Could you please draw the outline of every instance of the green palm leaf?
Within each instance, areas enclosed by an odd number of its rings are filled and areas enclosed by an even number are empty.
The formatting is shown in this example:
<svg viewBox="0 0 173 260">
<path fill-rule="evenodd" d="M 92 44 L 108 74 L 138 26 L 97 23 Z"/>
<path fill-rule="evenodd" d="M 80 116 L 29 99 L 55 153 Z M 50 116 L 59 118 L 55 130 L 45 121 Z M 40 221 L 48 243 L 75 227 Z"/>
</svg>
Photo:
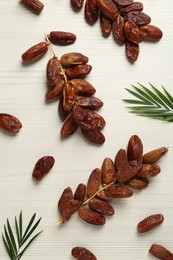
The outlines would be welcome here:
<svg viewBox="0 0 173 260">
<path fill-rule="evenodd" d="M 42 231 L 38 232 L 36 235 L 31 236 L 36 229 L 39 224 L 41 220 L 41 218 L 39 218 L 34 224 L 35 216 L 36 218 L 36 213 L 32 216 L 25 230 L 24 235 L 23 232 L 23 221 L 22 212 L 21 210 L 18 221 L 16 217 L 15 218 L 15 234 L 13 231 L 10 224 L 9 220 L 7 218 L 7 223 L 4 227 L 4 234 L 2 234 L 2 239 L 6 250 L 8 255 L 11 260 L 19 260 L 23 255 L 25 251 L 29 246 L 36 238 Z"/>
<path fill-rule="evenodd" d="M 150 89 L 143 85 L 139 83 L 136 83 L 140 86 L 136 86 L 132 85 L 132 86 L 134 90 L 126 89 L 132 95 L 138 99 L 123 99 L 123 101 L 129 104 L 128 109 L 130 109 L 130 112 L 140 116 L 144 116 L 169 122 L 173 122 L 173 98 L 171 94 L 162 86 L 163 92 L 162 92 L 150 83 L 149 82 L 150 88 Z"/>
</svg>

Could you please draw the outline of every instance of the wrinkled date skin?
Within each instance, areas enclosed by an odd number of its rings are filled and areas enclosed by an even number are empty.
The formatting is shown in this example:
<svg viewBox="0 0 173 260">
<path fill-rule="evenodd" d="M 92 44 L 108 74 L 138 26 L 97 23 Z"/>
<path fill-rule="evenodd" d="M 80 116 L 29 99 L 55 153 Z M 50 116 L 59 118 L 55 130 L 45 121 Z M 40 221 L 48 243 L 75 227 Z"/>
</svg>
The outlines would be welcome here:
<svg viewBox="0 0 173 260">
<path fill-rule="evenodd" d="M 44 7 L 43 3 L 38 0 L 21 0 L 22 5 L 23 4 L 28 8 L 34 12 L 38 14 L 41 13 Z"/>
<path fill-rule="evenodd" d="M 95 94 L 96 90 L 89 82 L 84 79 L 77 78 L 79 79 L 72 79 L 71 82 L 73 83 L 77 90 L 78 95 L 85 96 L 91 96 Z"/>
<path fill-rule="evenodd" d="M 147 178 L 143 178 L 136 176 L 132 178 L 124 184 L 131 188 L 137 190 L 141 190 L 147 187 L 148 187 L 149 183 L 148 179 Z"/>
<path fill-rule="evenodd" d="M 124 32 L 124 22 L 123 22 L 121 17 L 119 16 L 117 16 L 114 21 L 112 25 L 112 31 L 114 38 L 121 42 L 121 43 L 125 43 L 126 39 Z"/>
<path fill-rule="evenodd" d="M 139 233 L 144 233 L 149 231 L 153 229 L 157 226 L 161 224 L 164 220 L 164 216 L 161 214 L 153 214 L 155 215 L 151 215 L 147 217 L 138 223 L 137 228 L 137 229 Z"/>
<path fill-rule="evenodd" d="M 4 113 L 0 113 L 0 128 L 1 128 L 6 131 L 10 133 L 15 133 L 13 134 L 20 132 L 18 131 L 22 128 L 22 124 L 15 116 L 8 114 Z"/>
<path fill-rule="evenodd" d="M 78 12 L 79 11 L 83 8 L 84 2 L 84 0 L 70 0 L 71 6 L 72 7 L 74 11 Z"/>
<path fill-rule="evenodd" d="M 116 17 L 118 14 L 118 10 L 116 6 L 113 2 L 112 0 L 97 0 L 97 4 L 102 13 L 103 13 L 105 17 L 112 21 L 114 21 Z"/>
<path fill-rule="evenodd" d="M 63 96 L 63 106 L 64 110 L 69 111 L 71 111 L 73 108 L 76 102 L 77 94 L 76 89 L 72 82 L 71 81 L 67 81 L 64 83 Z"/>
<path fill-rule="evenodd" d="M 37 161 L 33 170 L 32 176 L 38 181 L 39 181 L 50 171 L 53 166 L 55 162 L 55 159 L 51 156 L 45 156 L 41 158 Z"/>
<path fill-rule="evenodd" d="M 99 129 L 97 128 L 90 130 L 81 128 L 81 132 L 86 139 L 91 143 L 98 145 L 102 145 L 105 141 L 105 137 Z"/>
<path fill-rule="evenodd" d="M 113 0 L 113 1 L 116 5 L 116 6 L 120 7 L 124 7 L 128 6 L 133 3 L 133 0 Z"/>
<path fill-rule="evenodd" d="M 111 20 L 110 20 L 104 16 L 102 12 L 100 14 L 100 24 L 102 32 L 103 37 L 105 37 L 105 38 L 109 36 L 111 32 L 112 28 L 112 24 Z"/>
<path fill-rule="evenodd" d="M 58 31 L 51 31 L 49 35 L 47 35 L 47 36 L 51 43 L 62 46 L 65 46 L 73 44 L 76 40 L 76 35 L 70 32 Z"/>
<path fill-rule="evenodd" d="M 151 18 L 146 14 L 142 12 L 138 11 L 132 11 L 134 12 L 130 12 L 126 15 L 126 19 L 139 26 L 145 25 L 150 23 L 151 22 Z"/>
<path fill-rule="evenodd" d="M 105 121 L 102 116 L 101 116 L 95 112 L 88 109 L 84 109 L 79 107 L 77 107 L 72 111 L 72 115 L 77 125 L 84 129 L 88 130 L 92 130 L 96 128 L 103 128 L 105 125 Z"/>
<path fill-rule="evenodd" d="M 149 178 L 157 176 L 160 172 L 161 170 L 159 166 L 155 164 L 142 164 L 142 166 L 139 172 L 138 173 L 138 174 L 140 177 Z"/>
<path fill-rule="evenodd" d="M 89 60 L 87 56 L 83 55 L 82 53 L 74 52 L 69 52 L 71 53 L 67 53 L 61 56 L 60 62 L 62 66 L 63 67 L 65 68 L 70 67 L 75 65 L 79 65 L 86 64 L 88 61 Z"/>
<path fill-rule="evenodd" d="M 140 26 L 140 32 L 142 36 L 145 40 L 156 41 L 161 39 L 163 35 L 162 31 L 157 27 L 153 25 L 148 24 L 146 25 Z"/>
<path fill-rule="evenodd" d="M 124 32 L 126 37 L 129 41 L 134 43 L 137 44 L 141 42 L 142 42 L 143 38 L 140 32 L 140 30 L 137 25 L 129 21 L 126 21 L 124 24 Z"/>
<path fill-rule="evenodd" d="M 99 99 L 95 97 L 81 97 L 79 98 L 78 98 L 76 103 L 77 103 L 78 106 L 86 109 L 97 110 L 103 106 L 103 102 Z"/>
<path fill-rule="evenodd" d="M 131 162 L 127 162 L 124 166 L 120 168 L 116 174 L 116 177 L 117 181 L 124 183 L 125 182 L 132 178 L 136 175 L 137 175 L 140 170 L 142 166 L 137 163 L 137 161 L 129 161 Z"/>
<path fill-rule="evenodd" d="M 25 62 L 29 62 L 37 60 L 43 56 L 48 50 L 48 45 L 50 45 L 46 42 L 41 42 L 37 44 L 28 49 L 27 51 L 22 54 L 22 60 Z"/>
<path fill-rule="evenodd" d="M 99 15 L 99 9 L 97 4 L 97 0 L 86 0 L 85 3 L 85 19 L 87 22 L 88 23 L 91 25 L 95 24 L 98 19 Z"/>
<path fill-rule="evenodd" d="M 96 256 L 89 250 L 83 247 L 74 247 L 71 251 L 71 255 L 78 260 L 97 260 Z"/>
<path fill-rule="evenodd" d="M 47 64 L 47 70 L 46 68 L 47 78 L 48 83 L 50 86 L 54 86 L 57 82 L 60 77 L 60 73 L 61 71 L 60 67 L 60 63 L 57 57 L 54 57 L 50 59 Z"/>
<path fill-rule="evenodd" d="M 158 148 L 150 151 L 144 154 L 142 160 L 143 163 L 147 163 L 152 164 L 156 163 L 162 156 L 168 152 L 168 148 L 163 146 L 163 147 Z"/>
<path fill-rule="evenodd" d="M 142 11 L 143 9 L 143 4 L 140 2 L 133 2 L 133 3 L 125 7 L 120 8 L 119 12 L 120 12 L 121 15 L 125 15 L 127 13 L 134 11 Z"/>
<path fill-rule="evenodd" d="M 115 198 L 127 198 L 132 196 L 133 195 L 133 191 L 125 186 L 123 185 L 115 184 L 113 184 L 111 185 L 105 189 L 105 192 L 108 197 Z"/>
<path fill-rule="evenodd" d="M 94 195 L 97 191 L 98 190 L 101 183 L 101 172 L 99 168 L 95 168 L 91 173 L 88 180 L 87 185 L 87 196 L 90 197 Z"/>
<path fill-rule="evenodd" d="M 63 137 L 67 137 L 73 134 L 78 128 L 78 126 L 73 119 L 74 118 L 70 115 L 66 120 L 63 125 L 61 129 L 61 136 Z"/>
<path fill-rule="evenodd" d="M 93 210 L 103 215 L 110 216 L 114 215 L 115 212 L 113 207 L 105 201 L 97 198 L 94 198 L 90 200 L 89 203 L 89 207 Z"/>
<path fill-rule="evenodd" d="M 52 101 L 53 101 L 60 98 L 60 97 L 63 92 L 65 81 L 61 78 L 59 78 L 54 86 L 49 87 L 45 95 L 45 100 L 49 102 Z"/>
<path fill-rule="evenodd" d="M 129 140 L 127 149 L 127 153 L 128 161 L 132 161 L 134 160 L 138 162 L 139 163 L 141 163 L 143 154 L 143 145 L 141 140 L 138 135 L 133 135 Z"/>
<path fill-rule="evenodd" d="M 110 158 L 105 158 L 102 164 L 101 172 L 102 174 L 102 181 L 103 185 L 106 184 L 108 184 L 114 181 L 115 181 L 116 172 L 115 171 L 115 166 L 113 162 Z"/>
<path fill-rule="evenodd" d="M 78 78 L 82 78 L 86 76 L 91 72 L 92 68 L 92 66 L 87 64 L 81 64 L 83 65 L 78 65 L 71 67 L 65 69 L 66 76 L 70 79 Z"/>
<path fill-rule="evenodd" d="M 149 253 L 159 259 L 164 260 L 173 260 L 173 256 L 172 252 L 171 252 L 166 248 L 161 245 L 157 244 L 154 244 L 150 247 L 149 252 Z"/>
<path fill-rule="evenodd" d="M 84 202 L 86 193 L 86 185 L 82 183 L 80 183 L 77 187 L 75 193 L 74 194 L 74 198 L 75 200 L 79 200 L 81 203 L 82 204 Z"/>
<path fill-rule="evenodd" d="M 126 54 L 128 58 L 132 61 L 136 61 L 138 57 L 139 53 L 139 44 L 136 44 L 129 41 L 126 41 L 126 48 L 125 46 L 126 50 Z"/>
<path fill-rule="evenodd" d="M 67 187 L 63 192 L 61 196 L 59 201 L 58 202 L 58 208 L 62 218 L 61 220 L 61 224 L 63 224 L 69 220 L 73 214 L 75 212 L 80 209 L 81 203 L 79 200 L 75 200 L 73 197 L 73 195 L 72 191 L 70 187 Z"/>
<path fill-rule="evenodd" d="M 86 207 L 83 207 L 79 209 L 78 215 L 81 219 L 90 224 L 100 226 L 100 225 L 104 225 L 106 221 L 106 218 L 101 214 L 91 209 Z"/>
<path fill-rule="evenodd" d="M 114 162 L 116 170 L 117 171 L 121 169 L 127 162 L 127 159 L 126 150 L 121 148 L 117 153 L 115 157 L 115 162 Z"/>
</svg>

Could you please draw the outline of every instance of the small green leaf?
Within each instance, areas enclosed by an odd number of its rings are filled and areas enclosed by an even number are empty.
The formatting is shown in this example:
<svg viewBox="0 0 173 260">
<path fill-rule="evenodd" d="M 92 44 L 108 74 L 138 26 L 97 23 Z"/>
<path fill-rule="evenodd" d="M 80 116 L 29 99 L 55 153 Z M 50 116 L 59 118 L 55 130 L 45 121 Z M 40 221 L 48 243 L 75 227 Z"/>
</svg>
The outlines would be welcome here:
<svg viewBox="0 0 173 260">
<path fill-rule="evenodd" d="M 150 83 L 149 82 L 151 89 L 152 87 L 153 91 L 143 85 L 139 83 L 137 84 L 142 88 L 137 87 L 133 85 L 131 86 L 136 90 L 134 91 L 127 89 L 126 89 L 129 93 L 138 98 L 139 99 L 123 99 L 123 101 L 134 106 L 129 106 L 126 108 L 130 109 L 130 112 L 135 114 L 152 118 L 162 120 L 162 121 L 173 122 L 173 98 L 171 94 L 162 86 L 164 92 L 163 93 Z"/>
</svg>

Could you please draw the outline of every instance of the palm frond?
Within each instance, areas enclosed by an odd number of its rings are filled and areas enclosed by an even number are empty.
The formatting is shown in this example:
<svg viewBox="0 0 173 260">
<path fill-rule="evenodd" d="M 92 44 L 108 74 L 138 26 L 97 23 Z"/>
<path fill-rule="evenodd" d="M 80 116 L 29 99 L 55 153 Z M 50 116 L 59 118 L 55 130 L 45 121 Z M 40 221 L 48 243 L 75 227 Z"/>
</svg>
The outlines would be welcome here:
<svg viewBox="0 0 173 260">
<path fill-rule="evenodd" d="M 136 97 L 138 99 L 124 99 L 122 100 L 130 105 L 126 107 L 131 110 L 130 111 L 130 112 L 141 116 L 144 116 L 169 122 L 173 122 L 173 97 L 162 85 L 163 92 L 150 83 L 149 82 L 150 88 L 150 89 L 143 85 L 137 82 L 138 86 L 136 86 L 132 85 L 132 86 L 134 90 L 131 90 L 127 88 L 126 89 L 129 93 Z"/>
<path fill-rule="evenodd" d="M 35 235 L 31 237 L 31 236 L 36 229 L 39 224 L 41 220 L 41 218 L 38 219 L 34 225 L 35 216 L 36 218 L 36 213 L 32 216 L 23 234 L 23 219 L 22 212 L 21 210 L 18 220 L 16 216 L 15 219 L 15 232 L 13 231 L 9 221 L 7 218 L 7 223 L 4 227 L 4 234 L 2 234 L 2 239 L 6 250 L 8 255 L 11 260 L 19 260 L 22 256 L 25 251 L 29 246 L 42 231 L 39 232 Z"/>
</svg>

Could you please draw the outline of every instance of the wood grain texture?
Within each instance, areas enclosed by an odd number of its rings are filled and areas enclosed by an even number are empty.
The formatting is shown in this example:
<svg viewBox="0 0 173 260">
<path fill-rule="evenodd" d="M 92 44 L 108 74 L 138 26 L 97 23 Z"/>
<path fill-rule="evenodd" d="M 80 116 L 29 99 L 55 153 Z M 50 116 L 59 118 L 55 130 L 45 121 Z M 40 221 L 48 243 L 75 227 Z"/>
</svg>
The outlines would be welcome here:
<svg viewBox="0 0 173 260">
<path fill-rule="evenodd" d="M 71 10 L 69 1 L 44 0 L 44 11 L 39 15 L 35 15 L 25 8 L 17 1 L 10 1 L 0 0 L 0 86 L 1 90 L 0 99 L 0 112 L 13 114 L 21 120 L 23 127 L 16 137 L 10 136 L 1 131 L 0 136 L 0 232 L 3 233 L 3 226 L 8 216 L 12 224 L 15 215 L 19 215 L 21 208 L 26 222 L 35 211 L 42 220 L 39 228 L 45 230 L 26 252 L 22 260 L 48 260 L 69 260 L 73 258 L 69 255 L 73 246 L 83 246 L 89 249 L 101 260 L 125 259 L 132 260 L 153 259 L 147 252 L 153 242 L 161 244 L 173 251 L 172 239 L 173 227 L 172 223 L 173 215 L 172 199 L 173 195 L 173 180 L 172 169 L 173 147 L 173 124 L 136 116 L 129 113 L 122 101 L 123 98 L 129 98 L 129 94 L 124 90 L 137 82 L 147 85 L 149 81 L 159 89 L 162 84 L 173 95 L 173 75 L 172 71 L 173 51 L 173 35 L 172 14 L 173 2 L 168 0 L 166 5 L 162 0 L 152 1 L 143 0 L 144 10 L 152 19 L 151 23 L 163 29 L 163 39 L 156 43 L 140 43 L 140 54 L 135 64 L 130 64 L 126 58 L 124 46 L 120 46 L 113 41 L 112 37 L 105 39 L 101 36 L 101 31 L 99 23 L 92 27 L 85 23 L 83 12 L 76 14 Z M 106 126 L 103 131 L 106 138 L 105 144 L 100 147 L 89 145 L 78 132 L 66 140 L 61 140 L 60 135 L 61 122 L 57 113 L 57 103 L 46 104 L 44 98 L 46 87 L 46 64 L 51 55 L 50 50 L 40 61 L 28 66 L 23 66 L 21 59 L 21 54 L 30 47 L 44 39 L 44 33 L 48 33 L 53 30 L 69 31 L 77 35 L 77 40 L 73 45 L 64 47 L 55 46 L 55 51 L 59 57 L 65 53 L 73 51 L 80 52 L 89 57 L 89 64 L 93 65 L 93 70 L 87 78 L 97 90 L 95 95 L 105 102 L 99 113 L 106 119 Z M 57 210 L 57 203 L 63 189 L 70 185 L 74 191 L 79 182 L 86 183 L 89 175 L 94 168 L 101 167 L 102 161 L 106 157 L 114 158 L 117 151 L 121 148 L 126 148 L 129 139 L 132 134 L 139 135 L 144 145 L 144 152 L 163 146 L 170 147 L 168 153 L 160 160 L 161 173 L 151 183 L 147 189 L 140 192 L 136 192 L 132 198 L 112 202 L 116 212 L 114 216 L 108 219 L 104 227 L 96 228 L 83 223 L 75 214 L 65 226 L 58 227 L 57 222 L 59 216 Z M 140 237 L 136 231 L 136 224 L 146 216 L 160 212 L 166 217 L 163 225 L 149 234 Z M 53 155 L 56 161 L 50 173 L 37 185 L 32 179 L 32 170 L 37 160 L 44 155 Z M 0 259 L 7 260 L 9 259 L 0 240 Z"/>
</svg>

